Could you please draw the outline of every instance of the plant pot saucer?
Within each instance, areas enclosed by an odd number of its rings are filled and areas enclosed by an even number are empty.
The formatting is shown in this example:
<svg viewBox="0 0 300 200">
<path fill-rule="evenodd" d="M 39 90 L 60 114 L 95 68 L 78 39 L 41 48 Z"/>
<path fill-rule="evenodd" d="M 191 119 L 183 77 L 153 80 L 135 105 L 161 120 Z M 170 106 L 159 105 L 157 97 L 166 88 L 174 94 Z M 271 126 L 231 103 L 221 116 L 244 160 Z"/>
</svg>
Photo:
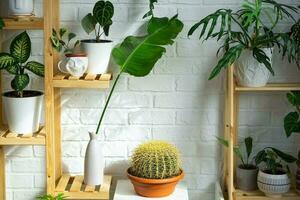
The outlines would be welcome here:
<svg viewBox="0 0 300 200">
<path fill-rule="evenodd" d="M 153 198 L 156 197 L 163 197 L 171 195 L 174 191 L 176 186 L 180 180 L 184 178 L 184 173 L 183 171 L 177 176 L 171 178 L 163 179 L 153 179 L 141 178 L 133 175 L 129 172 L 130 167 L 127 171 L 127 175 L 128 177 L 131 181 L 134 187 L 135 192 L 139 195 L 141 196 Z"/>
</svg>

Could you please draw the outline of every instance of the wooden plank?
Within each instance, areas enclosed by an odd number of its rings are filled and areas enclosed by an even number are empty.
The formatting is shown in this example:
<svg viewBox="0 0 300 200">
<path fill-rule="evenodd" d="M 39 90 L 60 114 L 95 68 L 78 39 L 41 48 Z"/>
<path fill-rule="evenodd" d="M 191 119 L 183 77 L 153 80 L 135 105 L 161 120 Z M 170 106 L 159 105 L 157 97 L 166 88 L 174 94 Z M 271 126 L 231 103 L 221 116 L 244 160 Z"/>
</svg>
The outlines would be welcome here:
<svg viewBox="0 0 300 200">
<path fill-rule="evenodd" d="M 249 192 L 238 190 L 237 189 L 235 193 L 236 195 L 236 200 L 274 200 L 274 198 L 268 197 L 267 197 L 260 191 Z M 292 191 L 290 193 L 284 194 L 282 198 L 279 199 L 283 200 L 300 200 L 300 196 L 296 192 Z"/>
<path fill-rule="evenodd" d="M 235 91 L 242 92 L 262 92 L 283 91 L 287 91 L 300 90 L 300 83 L 295 83 L 283 84 L 277 83 L 279 84 L 272 83 L 274 84 L 267 84 L 266 86 L 262 87 L 247 87 L 237 86 L 235 87 Z"/>
<path fill-rule="evenodd" d="M 10 132 L 8 134 L 7 132 L 6 138 L 17 138 L 18 136 L 18 134 Z"/>
<path fill-rule="evenodd" d="M 0 147 L 0 200 L 5 200 L 6 198 L 6 194 L 5 190 L 6 186 L 5 179 L 5 153 L 3 147 Z"/>
<path fill-rule="evenodd" d="M 112 176 L 104 176 L 104 180 L 103 183 L 100 188 L 99 192 L 102 193 L 109 193 L 110 188 L 112 179 Z"/>
<path fill-rule="evenodd" d="M 110 81 L 112 78 L 112 74 L 101 74 L 100 78 L 98 79 L 101 81 Z"/>
<path fill-rule="evenodd" d="M 75 177 L 70 189 L 70 192 L 79 192 L 83 183 L 83 176 L 75 176 Z"/>
<path fill-rule="evenodd" d="M 41 31 L 44 27 L 44 22 L 43 18 L 39 18 L 35 17 L 28 21 L 29 20 L 24 20 L 8 19 L 4 19 L 5 26 L 4 29 L 7 30 L 17 30 L 30 29 L 35 30 L 40 29 Z"/>
<path fill-rule="evenodd" d="M 62 158 L 61 145 L 61 92 L 59 88 L 55 88 L 54 91 L 54 131 L 55 135 L 54 136 L 55 138 L 54 143 L 55 141 L 54 147 L 55 145 L 55 175 L 56 179 L 62 176 L 62 163 L 61 156 Z"/>
<path fill-rule="evenodd" d="M 53 80 L 63 80 L 66 76 L 67 75 L 58 74 L 54 76 Z"/>
<path fill-rule="evenodd" d="M 8 132 L 8 128 L 2 127 L 0 128 L 0 137 L 3 137 Z M 3 106 L 0 106 L 0 108 Z M 0 110 L 2 110 L 0 109 Z M 0 111 L 1 112 L 1 111 Z"/>
<path fill-rule="evenodd" d="M 95 190 L 95 186 L 86 185 L 84 191 L 87 192 L 94 192 Z"/>
<path fill-rule="evenodd" d="M 0 145 L 3 146 L 12 146 L 19 145 L 17 146 L 33 145 L 37 145 L 42 146 L 46 144 L 45 137 L 43 138 L 33 138 L 35 137 L 29 138 L 2 138 L 4 137 L 0 138 Z"/>
<path fill-rule="evenodd" d="M 94 81 L 97 75 L 93 74 L 87 74 L 84 78 L 84 80 L 89 81 Z"/>
<path fill-rule="evenodd" d="M 70 75 L 69 80 L 79 80 L 80 77 L 71 76 Z"/>
<path fill-rule="evenodd" d="M 53 86 L 57 88 L 82 88 L 99 89 L 105 89 L 109 88 L 110 82 L 111 81 L 95 81 L 77 80 L 53 80 Z"/>
<path fill-rule="evenodd" d="M 63 192 L 65 191 L 70 178 L 70 175 L 63 175 L 59 181 L 59 182 L 55 190 L 59 192 Z"/>
</svg>

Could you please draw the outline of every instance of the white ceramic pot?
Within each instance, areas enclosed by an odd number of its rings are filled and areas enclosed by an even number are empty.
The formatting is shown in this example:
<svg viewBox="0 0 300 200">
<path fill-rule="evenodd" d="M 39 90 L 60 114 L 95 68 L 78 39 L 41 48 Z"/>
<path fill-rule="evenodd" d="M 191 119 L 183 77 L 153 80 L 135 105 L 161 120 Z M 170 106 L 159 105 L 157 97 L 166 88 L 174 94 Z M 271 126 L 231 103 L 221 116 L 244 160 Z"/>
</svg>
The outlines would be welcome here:
<svg viewBox="0 0 300 200">
<path fill-rule="evenodd" d="M 70 74 L 75 77 L 81 77 L 87 71 L 88 65 L 88 58 L 86 54 L 66 54 L 64 59 L 59 62 L 58 64 L 58 68 L 61 72 L 65 73 Z"/>
<path fill-rule="evenodd" d="M 90 140 L 87 147 L 85 156 L 84 173 L 84 183 L 88 185 L 95 186 L 100 185 L 103 183 L 104 173 L 104 161 L 103 148 L 98 138 L 99 135 L 96 135 L 95 133 L 89 132 Z"/>
<path fill-rule="evenodd" d="M 235 66 L 235 76 L 239 85 L 241 86 L 250 87 L 261 87 L 266 85 L 267 84 L 271 74 L 269 70 L 265 67 L 265 65 L 258 62 L 253 56 L 253 52 L 249 50 L 244 50 L 246 51 L 243 51 L 239 59 L 236 61 Z M 272 62 L 272 48 L 266 48 L 262 50 L 266 53 L 265 54 L 270 58 L 271 64 Z"/>
<path fill-rule="evenodd" d="M 281 198 L 283 194 L 287 193 L 290 189 L 291 183 L 290 179 L 286 173 L 283 173 L 279 175 L 274 175 L 266 173 L 262 171 L 259 171 L 257 183 L 258 183 L 258 188 L 267 196 L 273 198 Z"/>
<path fill-rule="evenodd" d="M 22 134 L 26 135 L 34 133 L 39 130 L 41 114 L 44 94 L 38 91 L 24 91 L 24 98 L 16 98 L 13 94 L 17 93 L 14 91 L 12 92 L 7 92 L 2 95 L 3 101 L 4 110 L 9 129 L 10 131 L 18 134 Z"/>
<path fill-rule="evenodd" d="M 82 40 L 81 43 L 83 50 L 83 52 L 87 53 L 89 62 L 88 68 L 87 72 L 91 74 L 102 74 L 107 72 L 108 68 L 108 66 L 113 45 L 112 41 L 104 40 L 100 40 L 102 41 L 98 43 L 94 40 Z"/>
<path fill-rule="evenodd" d="M 12 15 L 17 15 L 15 16 L 22 15 L 33 15 L 34 7 L 34 1 L 32 0 L 8 0 L 9 2 L 9 14 Z"/>
</svg>

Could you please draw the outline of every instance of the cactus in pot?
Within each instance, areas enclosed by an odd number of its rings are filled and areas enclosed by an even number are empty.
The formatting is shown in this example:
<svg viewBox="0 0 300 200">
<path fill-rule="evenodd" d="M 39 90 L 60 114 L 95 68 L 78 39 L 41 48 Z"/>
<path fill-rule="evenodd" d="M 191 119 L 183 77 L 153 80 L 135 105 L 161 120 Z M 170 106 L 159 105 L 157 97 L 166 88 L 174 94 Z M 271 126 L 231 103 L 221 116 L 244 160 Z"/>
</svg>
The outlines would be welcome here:
<svg viewBox="0 0 300 200">
<path fill-rule="evenodd" d="M 136 193 L 142 196 L 149 197 L 160 197 L 167 196 L 173 193 L 174 189 L 178 182 L 183 178 L 184 174 L 181 168 L 181 164 L 180 155 L 178 149 L 174 145 L 167 142 L 161 141 L 151 141 L 140 145 L 140 146 L 135 149 L 131 159 L 131 166 L 128 170 L 128 176 L 133 184 L 135 189 Z"/>
</svg>

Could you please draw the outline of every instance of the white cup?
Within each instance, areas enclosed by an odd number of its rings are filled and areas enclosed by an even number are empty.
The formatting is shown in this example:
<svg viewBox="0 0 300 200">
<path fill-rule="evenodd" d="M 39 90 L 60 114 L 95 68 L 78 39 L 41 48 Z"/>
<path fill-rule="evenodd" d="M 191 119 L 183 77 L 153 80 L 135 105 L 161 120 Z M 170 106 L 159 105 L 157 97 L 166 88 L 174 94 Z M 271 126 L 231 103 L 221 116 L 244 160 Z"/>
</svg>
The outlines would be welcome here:
<svg viewBox="0 0 300 200">
<path fill-rule="evenodd" d="M 58 68 L 62 73 L 66 73 L 71 75 L 75 77 L 81 77 L 87 71 L 88 65 L 88 58 L 86 54 L 67 54 L 64 56 L 66 56 L 64 60 L 60 61 L 58 64 Z"/>
<path fill-rule="evenodd" d="M 9 14 L 12 15 L 33 15 L 34 8 L 34 4 L 33 0 L 8 0 L 9 2 Z"/>
</svg>

